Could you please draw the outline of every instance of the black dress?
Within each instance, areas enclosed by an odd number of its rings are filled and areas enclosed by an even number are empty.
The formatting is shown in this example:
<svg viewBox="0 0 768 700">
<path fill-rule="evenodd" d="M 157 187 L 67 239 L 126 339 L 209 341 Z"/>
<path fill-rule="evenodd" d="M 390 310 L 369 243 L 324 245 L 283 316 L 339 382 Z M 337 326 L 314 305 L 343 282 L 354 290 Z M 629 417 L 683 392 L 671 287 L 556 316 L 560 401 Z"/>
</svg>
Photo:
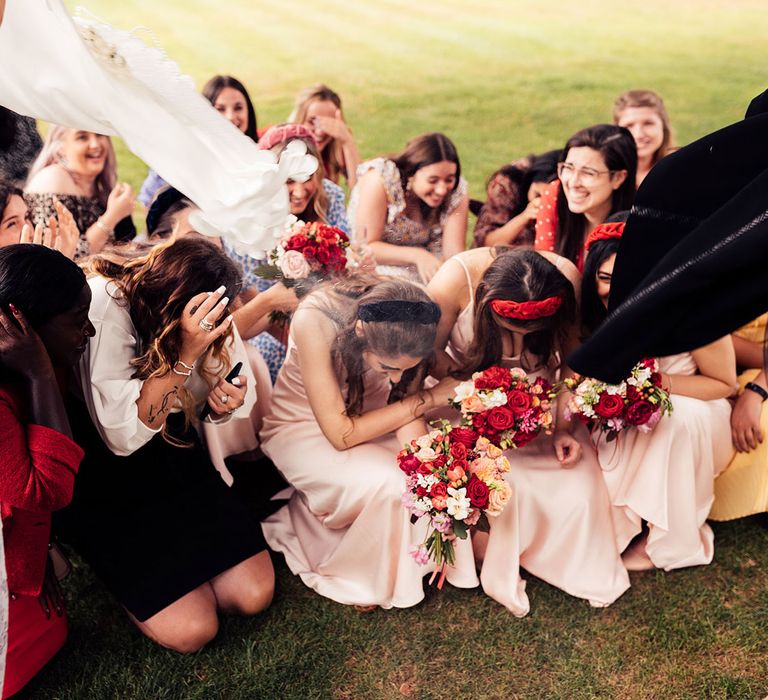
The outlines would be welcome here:
<svg viewBox="0 0 768 700">
<path fill-rule="evenodd" d="M 71 505 L 59 514 L 57 524 L 61 538 L 74 546 L 120 602 L 140 621 L 144 621 L 205 582 L 266 548 L 259 523 L 250 516 L 242 502 L 223 481 L 202 446 L 194 428 L 185 428 L 183 414 L 170 414 L 166 426 L 174 438 L 190 445 L 186 447 L 173 446 L 159 434 L 130 456 L 117 456 L 110 451 L 93 425 L 86 406 L 80 400 L 70 397 L 67 407 L 75 441 L 85 450 Z"/>
</svg>

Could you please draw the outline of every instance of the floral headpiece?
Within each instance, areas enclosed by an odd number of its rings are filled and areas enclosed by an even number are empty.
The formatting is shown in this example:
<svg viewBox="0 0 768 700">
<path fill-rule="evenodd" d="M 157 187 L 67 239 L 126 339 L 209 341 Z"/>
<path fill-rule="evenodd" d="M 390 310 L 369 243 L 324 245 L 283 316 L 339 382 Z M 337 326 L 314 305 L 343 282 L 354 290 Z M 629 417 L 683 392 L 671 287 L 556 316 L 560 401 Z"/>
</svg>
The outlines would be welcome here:
<svg viewBox="0 0 768 700">
<path fill-rule="evenodd" d="M 311 131 L 305 125 L 292 123 L 270 127 L 259 139 L 258 146 L 264 150 L 269 150 L 277 144 L 296 138 L 305 139 L 314 142 L 314 137 Z"/>
<path fill-rule="evenodd" d="M 506 318 L 520 320 L 533 320 L 554 315 L 559 309 L 563 302 L 562 296 L 552 296 L 542 300 L 538 300 L 519 302 L 507 300 L 495 299 L 490 302 L 491 309 L 497 314 Z"/>
<path fill-rule="evenodd" d="M 625 226 L 625 222 L 615 222 L 611 223 L 604 223 L 597 226 L 588 236 L 585 243 L 585 251 L 589 251 L 590 247 L 597 241 L 611 239 L 620 239 L 623 234 Z"/>
<path fill-rule="evenodd" d="M 359 305 L 357 315 L 358 319 L 365 322 L 406 322 L 431 325 L 438 322 L 441 314 L 439 306 L 433 302 L 398 300 L 391 300 Z"/>
</svg>

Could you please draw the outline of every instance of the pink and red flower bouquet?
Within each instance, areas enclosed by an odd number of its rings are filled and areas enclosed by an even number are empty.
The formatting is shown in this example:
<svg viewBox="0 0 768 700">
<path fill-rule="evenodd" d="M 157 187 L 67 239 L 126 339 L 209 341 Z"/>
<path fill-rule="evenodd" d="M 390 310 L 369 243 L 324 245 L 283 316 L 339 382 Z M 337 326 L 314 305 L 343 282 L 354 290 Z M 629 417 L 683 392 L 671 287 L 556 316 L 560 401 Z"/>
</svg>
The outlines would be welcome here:
<svg viewBox="0 0 768 700">
<path fill-rule="evenodd" d="M 305 223 L 298 220 L 291 228 L 287 237 L 268 254 L 268 262 L 257 267 L 254 271 L 256 275 L 265 279 L 280 281 L 287 287 L 293 287 L 299 299 L 307 294 L 316 283 L 333 276 L 344 274 L 348 265 L 347 250 L 350 244 L 348 236 L 341 229 L 318 222 Z M 289 317 L 281 312 L 273 312 L 270 319 L 285 321 Z"/>
<path fill-rule="evenodd" d="M 639 431 L 647 433 L 653 430 L 664 415 L 670 414 L 673 409 L 669 394 L 663 389 L 657 361 L 653 359 L 645 359 L 636 365 L 627 379 L 619 384 L 613 385 L 590 378 L 578 377 L 565 380 L 564 385 L 572 392 L 566 408 L 567 417 L 573 416 L 587 425 L 591 431 L 606 433 L 608 441 L 614 440 L 621 430 L 634 427 Z"/>
<path fill-rule="evenodd" d="M 434 560 L 435 570 L 430 583 L 439 572 L 438 588 L 442 587 L 447 567 L 455 563 L 454 542 L 456 538 L 466 539 L 469 528 L 474 526 L 483 531 L 489 531 L 488 517 L 495 517 L 503 510 L 511 496 L 511 488 L 502 475 L 510 469 L 509 462 L 499 448 L 473 430 L 461 427 L 451 428 L 448 420 L 434 423 L 437 427 L 408 445 L 397 456 L 398 466 L 406 475 L 407 488 L 402 497 L 403 506 L 411 513 L 412 523 L 423 517 L 429 519 L 428 533 L 424 543 L 411 549 L 411 555 L 420 566 Z"/>
<path fill-rule="evenodd" d="M 458 385 L 455 390 L 455 397 L 450 403 L 462 413 L 462 425 L 472 429 L 495 445 L 503 449 L 524 447 L 543 430 L 547 434 L 551 433 L 553 424 L 552 407 L 556 393 L 549 382 L 541 377 L 531 380 L 523 369 L 493 366 L 483 371 L 474 373 L 471 379 Z"/>
</svg>

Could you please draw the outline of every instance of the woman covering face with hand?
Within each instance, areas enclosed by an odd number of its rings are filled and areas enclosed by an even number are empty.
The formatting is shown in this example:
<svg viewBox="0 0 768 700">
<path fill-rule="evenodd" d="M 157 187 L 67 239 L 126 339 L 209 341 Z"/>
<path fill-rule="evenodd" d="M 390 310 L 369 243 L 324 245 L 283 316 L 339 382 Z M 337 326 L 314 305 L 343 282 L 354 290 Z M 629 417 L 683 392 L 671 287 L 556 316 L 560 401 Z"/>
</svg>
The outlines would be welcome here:
<svg viewBox="0 0 768 700">
<path fill-rule="evenodd" d="M 91 294 L 82 271 L 61 254 L 38 245 L 8 245 L 0 248 L 0 510 L 2 518 L 9 598 L 8 607 L 7 671 L 3 687 L 3 699 L 17 693 L 62 646 L 68 633 L 64 605 L 48 557 L 52 512 L 69 504 L 83 452 L 73 439 L 59 382 L 82 355 L 94 330 L 88 317 Z M 0 590 L 6 574 L 0 571 Z"/>
<path fill-rule="evenodd" d="M 264 609 L 271 600 L 274 580 L 271 563 L 258 527 L 222 479 L 202 445 L 196 428 L 198 412 L 207 403 L 213 421 L 240 420 L 252 432 L 250 413 L 256 398 L 242 342 L 234 332 L 227 304 L 240 288 L 239 272 L 218 247 L 198 236 L 187 236 L 153 248 L 147 255 L 130 260 L 94 258 L 89 283 L 94 295 L 91 316 L 97 332 L 77 370 L 82 401 L 72 400 L 69 407 L 73 430 L 86 452 L 72 505 L 64 515 L 64 532 L 145 634 L 164 646 L 183 652 L 197 650 L 215 636 L 218 628 L 217 610 L 251 615 Z M 224 379 L 235 362 L 243 362 L 244 370 L 229 382 Z"/>
</svg>

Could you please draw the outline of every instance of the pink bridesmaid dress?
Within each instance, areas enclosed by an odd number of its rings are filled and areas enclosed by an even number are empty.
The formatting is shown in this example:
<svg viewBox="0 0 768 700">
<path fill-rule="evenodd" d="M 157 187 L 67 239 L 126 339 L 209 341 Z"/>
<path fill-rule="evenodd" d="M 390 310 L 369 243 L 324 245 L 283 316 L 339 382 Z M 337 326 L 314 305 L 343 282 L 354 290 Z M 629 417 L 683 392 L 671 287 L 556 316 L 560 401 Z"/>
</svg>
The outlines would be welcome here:
<svg viewBox="0 0 768 700">
<path fill-rule="evenodd" d="M 519 567 L 573 596 L 586 599 L 595 607 L 605 607 L 622 595 L 630 586 L 628 574 L 622 563 L 614 534 L 609 496 L 586 431 L 580 425 L 576 435 L 582 447 L 582 458 L 573 468 L 563 468 L 556 459 L 552 437 L 541 434 L 525 448 L 505 452 L 512 466 L 506 477 L 514 492 L 510 502 L 498 517 L 492 519 L 480 579 L 485 592 L 517 616 L 525 616 L 531 609 Z M 450 335 L 448 350 L 461 363 L 473 339 L 474 290 L 469 272 L 461 259 L 456 257 L 467 273 L 470 301 L 459 316 Z M 538 373 L 552 380 L 555 371 L 545 368 Z M 517 358 L 504 358 L 506 366 L 520 366 Z"/>
<path fill-rule="evenodd" d="M 323 434 L 311 409 L 303 384 L 296 347 L 290 338 L 286 358 L 273 391 L 271 413 L 265 418 L 261 436 L 261 448 L 272 460 L 293 488 L 289 503 L 261 524 L 270 548 L 283 553 L 290 570 L 321 595 L 343 604 L 378 605 L 384 608 L 413 606 L 424 598 L 423 577 L 432 572 L 432 567 L 418 565 L 410 555 L 411 547 L 420 544 L 426 535 L 426 525 L 421 520 L 413 526 L 401 500 L 405 487 L 405 477 L 396 464 L 396 455 L 401 447 L 393 434 L 341 451 L 335 449 Z M 447 579 L 454 586 L 469 588 L 479 585 L 474 566 L 471 541 L 457 541 L 457 567 L 450 570 Z M 389 389 L 387 378 L 367 370 L 363 375 L 365 388 L 365 411 L 386 405 Z"/>
<path fill-rule="evenodd" d="M 730 427 L 730 404 L 726 399 L 704 400 L 672 394 L 673 413 L 663 418 L 651 433 L 629 430 L 621 433 L 617 441 L 608 444 L 601 438 L 598 444 L 599 459 L 613 505 L 613 518 L 619 551 L 623 551 L 634 537 L 641 532 L 643 520 L 648 522 L 647 554 L 655 566 L 666 570 L 711 563 L 714 551 L 714 535 L 706 520 L 714 498 L 714 479 L 729 463 L 734 453 Z M 660 371 L 670 374 L 695 375 L 697 367 L 690 352 L 659 359 Z"/>
</svg>

